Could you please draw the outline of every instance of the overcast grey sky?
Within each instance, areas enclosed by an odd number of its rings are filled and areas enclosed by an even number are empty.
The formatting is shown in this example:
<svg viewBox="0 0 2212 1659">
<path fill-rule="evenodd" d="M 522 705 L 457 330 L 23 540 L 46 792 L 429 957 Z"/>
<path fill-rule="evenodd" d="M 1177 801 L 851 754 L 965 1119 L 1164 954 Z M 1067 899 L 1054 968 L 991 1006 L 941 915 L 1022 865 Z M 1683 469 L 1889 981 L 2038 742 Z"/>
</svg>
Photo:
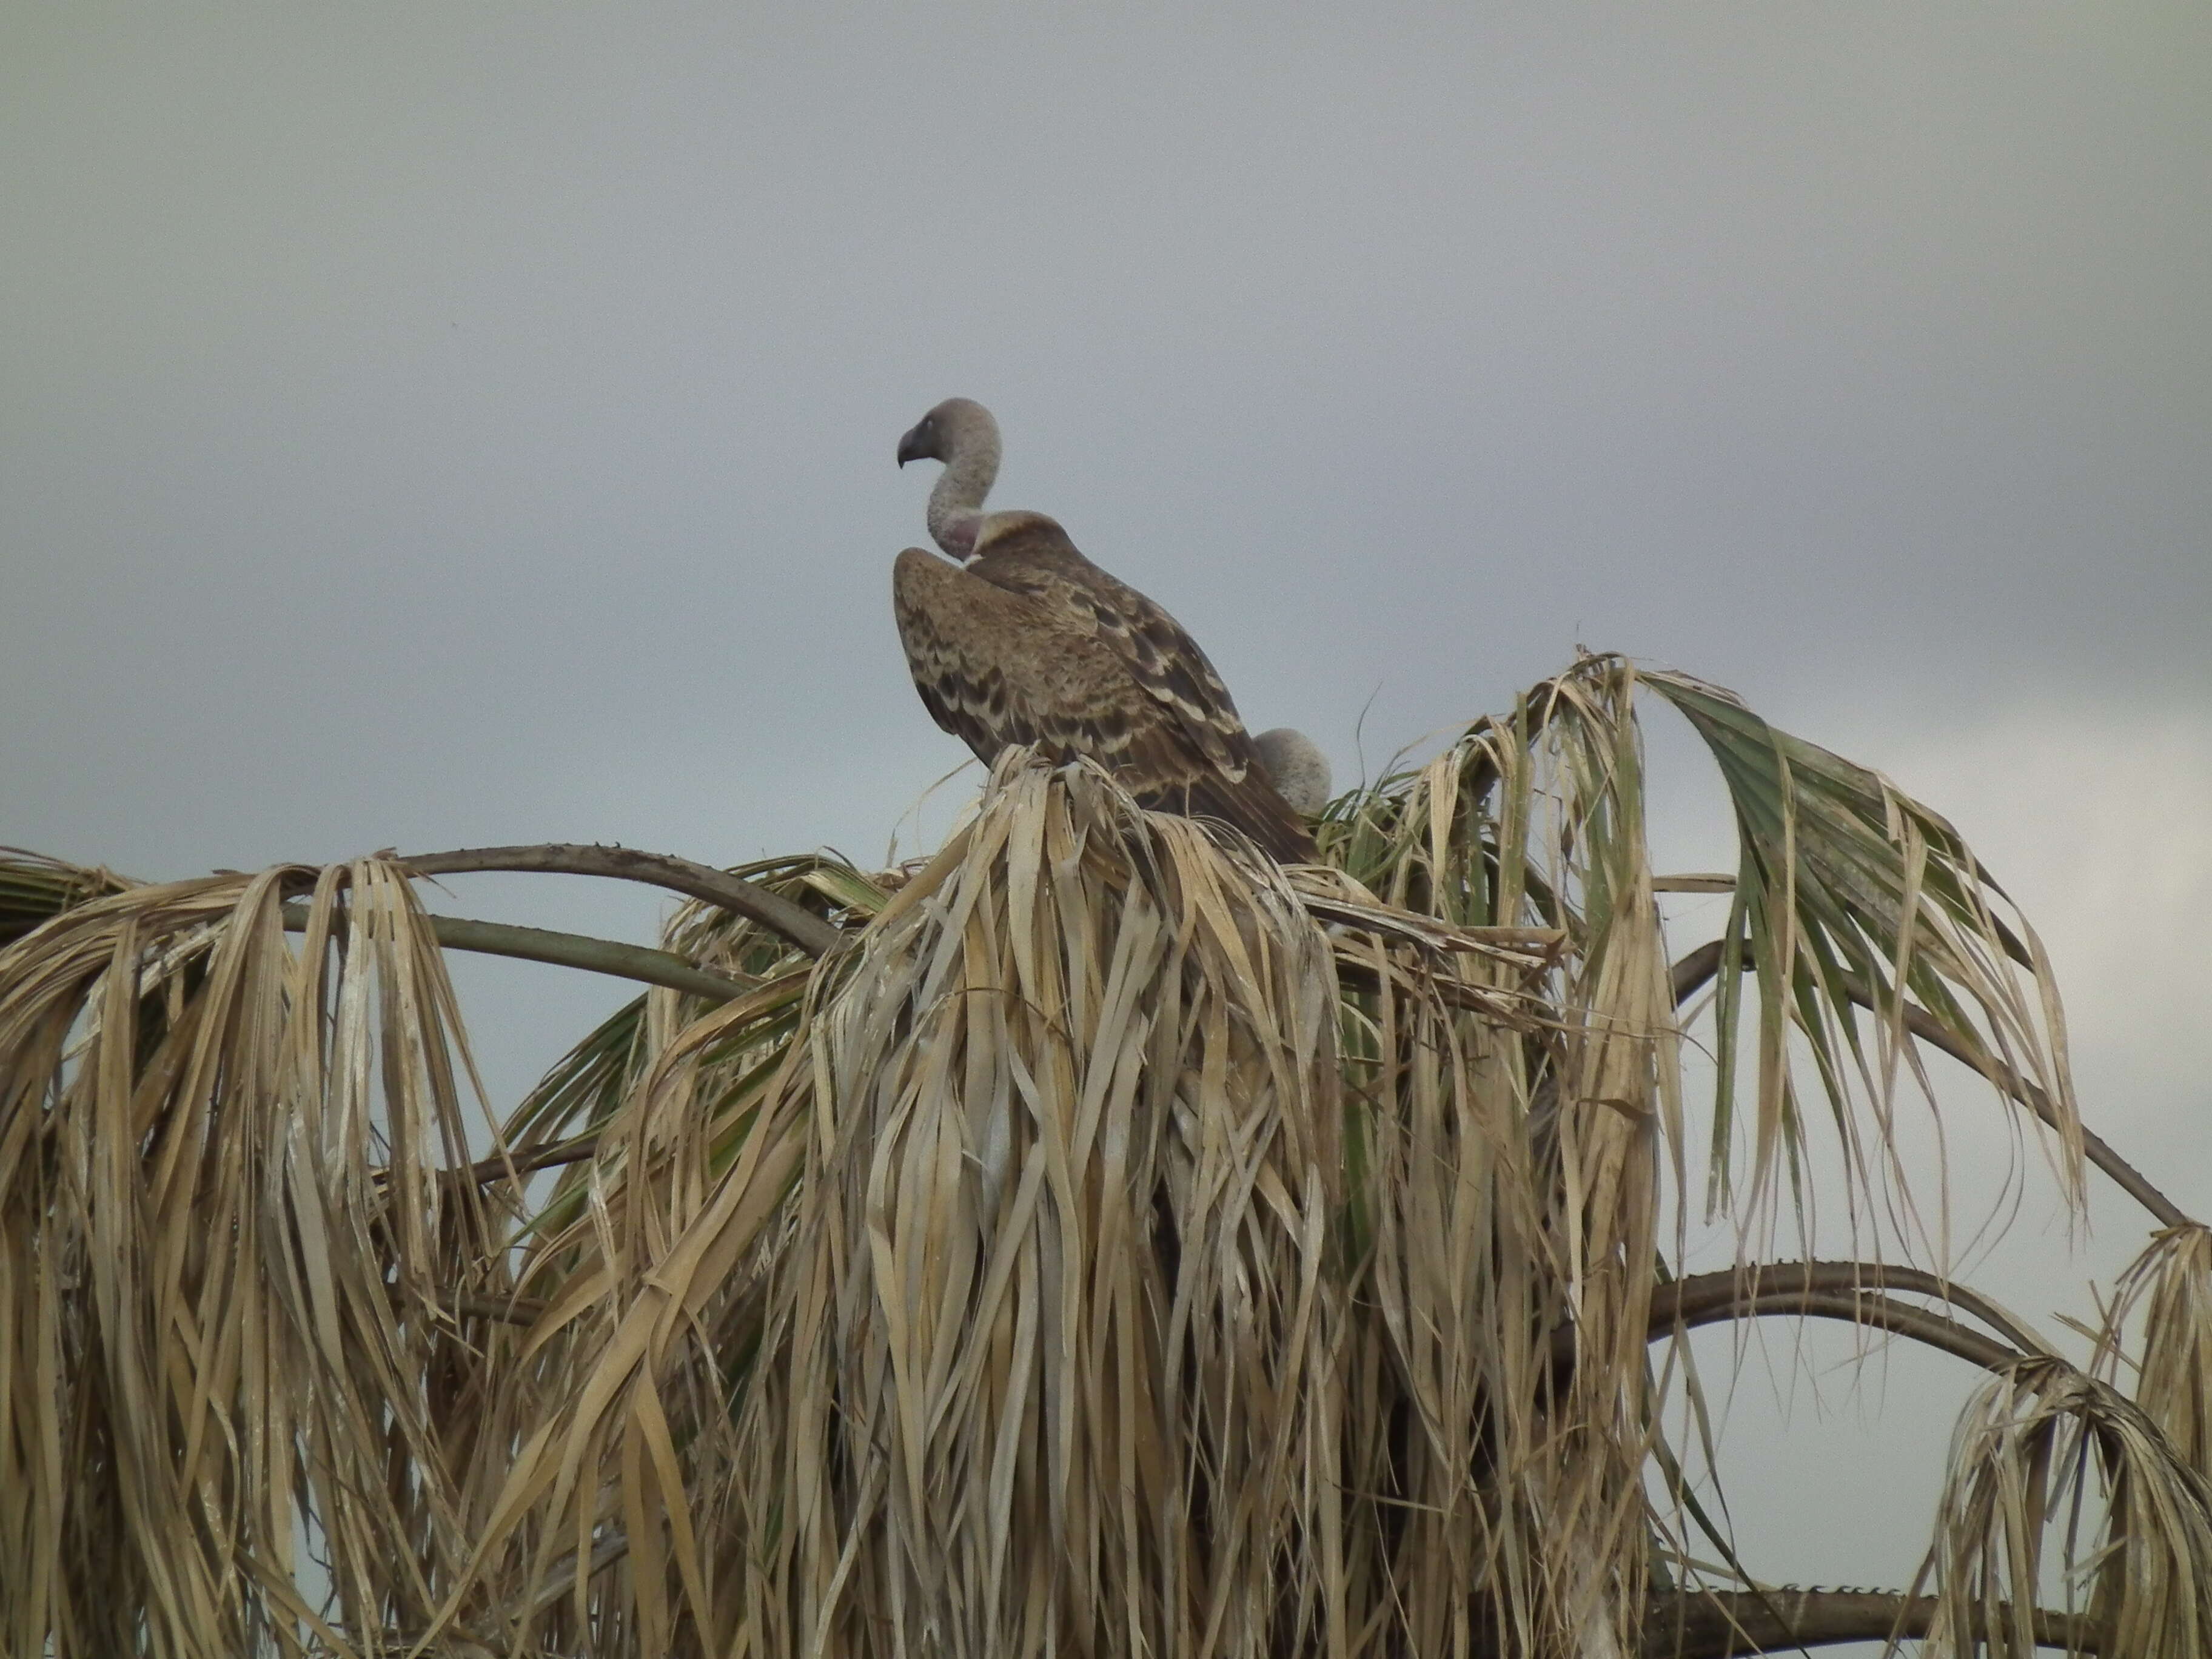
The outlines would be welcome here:
<svg viewBox="0 0 2212 1659">
<path fill-rule="evenodd" d="M 2087 1109 L 2200 1213 L 2212 1212 L 2212 10 L 2200 5 L 1730 4 L 1172 7 L 324 4 L 110 7 L 81 0 L 0 10 L 0 839 L 154 877 L 398 846 L 612 839 L 722 862 L 828 842 L 872 860 L 915 799 L 963 755 L 915 702 L 888 616 L 890 560 L 920 535 L 926 480 L 892 465 L 897 433 L 949 392 L 990 403 L 1008 440 L 1000 503 L 1053 512 L 1094 558 L 1170 606 L 1223 668 L 1250 723 L 1306 728 L 1350 778 L 1403 744 L 1499 706 L 1584 643 L 1691 669 L 1735 688 L 1774 720 L 1884 769 L 1955 819 L 2049 935 L 2068 988 Z M 1911 1569 L 1891 1505 L 1933 1498 L 1925 1458 L 1761 1540 L 1772 1576 L 1891 1582 Z M 462 969 L 497 1091 L 510 1094 L 621 989 L 479 963 Z M 484 880 L 456 890 L 472 912 L 649 935 L 653 899 Z M 1872 1468 L 1850 1410 L 1771 1439 L 1776 1461 L 1842 1436 L 1833 1468 Z M 2138 1229 L 2106 1192 L 2094 1267 L 2125 1260 Z M 1720 829 L 1684 811 L 1662 826 L 1685 860 L 1710 860 Z M 1805 1490 L 1759 1462 L 1737 1512 Z M 1937 1368 L 1933 1443 L 1938 1452 L 1964 1381 Z M 1702 789 L 1694 757 L 1662 732 L 1654 750 Z"/>
</svg>

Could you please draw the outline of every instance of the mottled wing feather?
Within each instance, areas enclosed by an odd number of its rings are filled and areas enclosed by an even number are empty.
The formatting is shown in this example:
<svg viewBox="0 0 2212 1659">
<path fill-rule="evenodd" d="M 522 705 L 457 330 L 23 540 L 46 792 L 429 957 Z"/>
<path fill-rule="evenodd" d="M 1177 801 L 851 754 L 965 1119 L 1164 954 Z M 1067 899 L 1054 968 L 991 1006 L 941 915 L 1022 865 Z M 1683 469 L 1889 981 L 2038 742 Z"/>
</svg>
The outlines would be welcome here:
<svg viewBox="0 0 2212 1659">
<path fill-rule="evenodd" d="M 1125 655 L 1062 605 L 986 580 L 920 550 L 908 549 L 896 562 L 894 611 L 916 689 L 935 722 L 988 763 L 1007 744 L 1030 744 L 1059 758 L 1086 756 L 1113 771 L 1139 801 L 1152 808 L 1222 819 L 1244 830 L 1282 860 L 1308 860 L 1314 855 L 1310 835 L 1254 765 L 1231 778 L 1170 701 L 1141 692 Z"/>
<path fill-rule="evenodd" d="M 894 609 L 911 672 L 925 706 L 942 728 L 959 737 L 987 763 L 1008 744 L 1037 744 L 1057 755 L 1091 754 L 1109 766 L 1116 764 L 1134 736 L 1122 715 L 1128 700 L 1123 676 L 1109 652 L 1097 642 L 1075 640 L 1028 599 L 989 586 L 926 551 L 909 549 L 895 566 Z"/>
<path fill-rule="evenodd" d="M 1200 647 L 1164 608 L 1086 559 L 1054 521 L 1037 514 L 993 536 L 968 570 L 988 583 L 1024 595 L 1110 646 L 1145 693 L 1167 708 L 1216 768 L 1231 782 L 1242 782 L 1257 757 L 1227 687 Z"/>
</svg>

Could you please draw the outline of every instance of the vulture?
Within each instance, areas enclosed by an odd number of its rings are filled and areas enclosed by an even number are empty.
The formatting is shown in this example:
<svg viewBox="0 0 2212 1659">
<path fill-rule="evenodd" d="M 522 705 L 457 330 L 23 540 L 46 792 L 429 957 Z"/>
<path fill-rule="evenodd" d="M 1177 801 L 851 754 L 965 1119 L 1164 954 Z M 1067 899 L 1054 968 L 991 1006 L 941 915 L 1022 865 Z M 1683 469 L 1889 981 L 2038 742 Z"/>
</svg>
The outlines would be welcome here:
<svg viewBox="0 0 2212 1659">
<path fill-rule="evenodd" d="M 1224 684 L 1201 650 L 1161 607 L 1089 562 L 1055 520 L 1038 512 L 981 510 L 1001 459 L 998 425 L 981 404 L 956 397 L 935 406 L 898 442 L 898 464 L 932 459 L 945 464 L 929 501 L 927 522 L 933 539 L 957 564 L 915 547 L 900 553 L 895 566 L 893 608 L 916 690 L 933 720 L 988 764 L 1006 744 L 1032 744 L 1061 761 L 1084 756 L 1107 768 L 1143 806 L 1232 824 L 1281 862 L 1311 861 L 1316 855 L 1310 830 L 1274 786 Z"/>
<path fill-rule="evenodd" d="M 1301 817 L 1315 817 L 1323 811 L 1332 798 L 1332 774 L 1328 761 L 1310 737 L 1290 727 L 1278 727 L 1259 733 L 1253 738 L 1263 768 L 1279 794 Z"/>
</svg>

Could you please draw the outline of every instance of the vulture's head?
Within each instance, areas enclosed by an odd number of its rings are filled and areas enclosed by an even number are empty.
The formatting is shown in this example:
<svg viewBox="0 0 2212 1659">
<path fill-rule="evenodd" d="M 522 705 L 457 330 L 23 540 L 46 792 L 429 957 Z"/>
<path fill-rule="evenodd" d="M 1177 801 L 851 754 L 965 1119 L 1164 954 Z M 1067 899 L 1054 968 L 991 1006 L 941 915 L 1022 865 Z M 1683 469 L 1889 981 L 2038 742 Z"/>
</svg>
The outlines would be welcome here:
<svg viewBox="0 0 2212 1659">
<path fill-rule="evenodd" d="M 1283 799 L 1303 816 L 1314 817 L 1324 811 L 1332 797 L 1332 772 L 1326 757 L 1309 737 L 1292 728 L 1280 727 L 1261 732 L 1253 738 L 1264 770 Z"/>
<path fill-rule="evenodd" d="M 970 398 L 951 398 L 939 404 L 900 439 L 896 459 L 902 467 L 913 459 L 938 459 L 945 465 L 929 500 L 927 524 L 939 547 L 957 559 L 966 559 L 973 550 L 981 507 L 996 477 L 1000 453 L 999 427 L 988 410 Z"/>
<path fill-rule="evenodd" d="M 934 459 L 951 465 L 972 456 L 988 453 L 994 465 L 1000 447 L 997 422 L 985 407 L 968 398 L 946 398 L 928 411 L 921 421 L 901 437 L 896 457 L 900 467 L 916 459 Z"/>
</svg>

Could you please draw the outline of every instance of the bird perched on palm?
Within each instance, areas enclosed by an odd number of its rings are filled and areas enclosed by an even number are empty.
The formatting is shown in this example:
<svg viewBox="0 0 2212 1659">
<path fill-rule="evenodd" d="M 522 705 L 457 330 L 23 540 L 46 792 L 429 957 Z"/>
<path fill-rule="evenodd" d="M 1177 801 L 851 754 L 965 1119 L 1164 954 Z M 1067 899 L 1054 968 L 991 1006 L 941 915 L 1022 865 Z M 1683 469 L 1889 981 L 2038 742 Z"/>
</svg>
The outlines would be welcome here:
<svg viewBox="0 0 2212 1659">
<path fill-rule="evenodd" d="M 928 504 L 931 537 L 957 565 L 916 547 L 902 551 L 894 568 L 894 613 L 916 688 L 933 719 L 988 763 L 1007 744 L 1031 744 L 1061 758 L 1085 757 L 1109 769 L 1143 805 L 1234 825 L 1281 861 L 1308 861 L 1316 855 L 1311 833 L 1275 787 L 1223 680 L 1189 635 L 1160 606 L 1088 561 L 1057 521 L 1038 512 L 982 510 L 1001 457 L 997 422 L 981 404 L 955 397 L 938 404 L 899 441 L 898 463 L 934 459 L 945 464 Z"/>
</svg>

